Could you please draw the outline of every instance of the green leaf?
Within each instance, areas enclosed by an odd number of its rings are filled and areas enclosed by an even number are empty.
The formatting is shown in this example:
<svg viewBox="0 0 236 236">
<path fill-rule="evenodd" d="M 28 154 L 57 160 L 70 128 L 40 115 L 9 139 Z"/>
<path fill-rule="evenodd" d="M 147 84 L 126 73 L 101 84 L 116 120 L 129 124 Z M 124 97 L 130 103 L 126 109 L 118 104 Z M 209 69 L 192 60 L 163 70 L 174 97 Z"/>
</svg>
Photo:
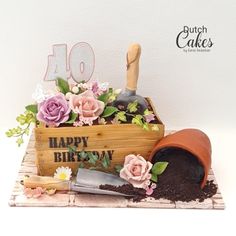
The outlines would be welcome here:
<svg viewBox="0 0 236 236">
<path fill-rule="evenodd" d="M 165 170 L 168 164 L 168 162 L 156 162 L 153 166 L 151 171 L 152 171 L 153 174 L 157 175 L 161 175 Z"/>
<path fill-rule="evenodd" d="M 26 116 L 22 114 L 20 114 L 16 119 L 18 123 L 19 121 L 20 125 L 25 125 L 27 123 L 26 118 Z"/>
<path fill-rule="evenodd" d="M 57 84 L 57 85 L 62 93 L 65 94 L 70 91 L 69 87 L 69 83 L 65 80 L 61 78 L 57 78 L 56 82 Z"/>
<path fill-rule="evenodd" d="M 84 160 L 88 157 L 87 152 L 86 152 L 82 150 L 82 151 L 79 152 L 78 155 L 80 158 L 80 160 Z"/>
<path fill-rule="evenodd" d="M 143 127 L 143 123 L 142 119 L 143 119 L 142 115 L 137 115 L 132 119 L 132 123 L 140 126 Z"/>
<path fill-rule="evenodd" d="M 143 124 L 143 128 L 144 130 L 149 131 L 149 127 L 147 122 L 144 122 Z"/>
<path fill-rule="evenodd" d="M 156 182 L 158 181 L 158 179 L 157 175 L 152 173 L 151 180 L 151 181 Z"/>
<path fill-rule="evenodd" d="M 110 159 L 107 153 L 106 152 L 101 162 L 102 166 L 106 169 L 110 166 Z"/>
<path fill-rule="evenodd" d="M 24 138 L 20 137 L 16 140 L 16 144 L 17 142 L 18 146 L 22 146 L 20 145 L 23 144 L 23 139 Z"/>
<path fill-rule="evenodd" d="M 8 137 L 12 137 L 14 133 L 13 133 L 12 129 L 9 129 L 9 130 L 5 132 L 6 136 Z"/>
<path fill-rule="evenodd" d="M 25 129 L 25 134 L 28 135 L 29 135 L 30 129 L 28 128 Z"/>
<path fill-rule="evenodd" d="M 137 100 L 133 101 L 135 102 L 129 103 L 127 108 L 130 113 L 133 113 L 137 111 L 138 110 L 137 105 L 138 107 L 138 101 Z"/>
<path fill-rule="evenodd" d="M 144 114 L 144 115 L 148 115 L 153 114 L 153 112 L 148 110 L 149 109 L 145 109 Z"/>
<path fill-rule="evenodd" d="M 125 111 L 120 111 L 122 112 L 118 112 L 116 115 L 117 120 L 124 121 L 122 122 L 127 122 L 127 117 L 126 119 Z"/>
<path fill-rule="evenodd" d="M 91 152 L 87 152 L 88 158 L 89 158 L 88 162 L 91 164 L 95 165 L 98 159 L 98 156 L 94 154 Z"/>
<path fill-rule="evenodd" d="M 79 168 L 84 168 L 85 166 L 83 162 L 82 161 L 79 165 Z"/>
<path fill-rule="evenodd" d="M 109 91 L 108 93 L 105 93 L 101 95 L 97 98 L 98 100 L 104 102 L 106 105 L 107 103 L 110 95 Z"/>
<path fill-rule="evenodd" d="M 79 115 L 73 112 L 71 112 L 69 120 L 64 123 L 71 124 L 73 124 L 77 118 L 78 116 Z"/>
<path fill-rule="evenodd" d="M 123 166 L 121 165 L 115 165 L 114 167 L 116 172 L 119 173 L 120 173 L 121 169 L 123 169 Z"/>
<path fill-rule="evenodd" d="M 35 114 L 39 113 L 38 112 L 38 106 L 36 104 L 32 104 L 25 107 L 26 110 L 31 112 Z"/>
<path fill-rule="evenodd" d="M 76 153 L 77 151 L 77 147 L 75 146 L 68 146 L 68 149 L 69 153 Z"/>
<path fill-rule="evenodd" d="M 119 110 L 115 107 L 111 106 L 106 106 L 106 107 L 102 115 L 102 117 L 108 117 L 112 115 L 113 114 Z"/>
</svg>

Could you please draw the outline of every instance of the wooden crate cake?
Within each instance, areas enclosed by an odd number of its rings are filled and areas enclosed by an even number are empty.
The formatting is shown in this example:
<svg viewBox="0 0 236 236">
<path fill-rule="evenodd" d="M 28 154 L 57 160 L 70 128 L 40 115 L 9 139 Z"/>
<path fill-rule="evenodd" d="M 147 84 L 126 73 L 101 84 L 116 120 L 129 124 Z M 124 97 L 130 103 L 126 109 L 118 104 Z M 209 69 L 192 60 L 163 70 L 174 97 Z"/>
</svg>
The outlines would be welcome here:
<svg viewBox="0 0 236 236">
<path fill-rule="evenodd" d="M 53 175 L 56 169 L 61 166 L 67 166 L 71 168 L 74 175 L 79 167 L 80 162 L 77 155 L 73 152 L 69 152 L 68 146 L 76 146 L 78 151 L 90 151 L 98 155 L 99 159 L 102 159 L 104 155 L 108 155 L 111 161 L 111 168 L 118 164 L 123 164 L 125 156 L 129 154 L 140 154 L 147 159 L 157 141 L 161 139 L 164 135 L 164 126 L 159 118 L 153 105 L 150 99 L 148 97 L 147 99 L 158 121 L 157 125 L 159 129 L 158 131 L 147 131 L 140 127 L 134 124 L 119 124 L 99 125 L 76 127 L 62 127 L 54 128 L 42 127 L 40 126 L 35 128 L 36 167 L 37 166 L 39 175 Z M 150 124 L 151 127 L 154 124 Z"/>
</svg>

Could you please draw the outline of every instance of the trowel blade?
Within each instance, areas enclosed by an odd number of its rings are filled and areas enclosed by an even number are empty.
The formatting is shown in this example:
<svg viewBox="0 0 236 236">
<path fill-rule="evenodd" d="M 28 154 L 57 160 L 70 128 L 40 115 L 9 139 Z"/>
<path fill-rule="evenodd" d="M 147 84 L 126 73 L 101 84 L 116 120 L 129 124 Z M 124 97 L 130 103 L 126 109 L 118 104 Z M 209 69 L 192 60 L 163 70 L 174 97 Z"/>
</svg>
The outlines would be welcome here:
<svg viewBox="0 0 236 236">
<path fill-rule="evenodd" d="M 100 185 L 104 185 L 106 184 L 116 186 L 120 186 L 125 184 L 129 184 L 128 182 L 116 175 L 103 172 L 100 171 L 87 169 L 83 168 L 79 168 L 78 171 L 75 184 L 78 186 L 91 187 L 95 188 L 99 188 Z"/>
<path fill-rule="evenodd" d="M 78 171 L 76 178 L 76 181 L 72 184 L 71 188 L 72 190 L 84 193 L 101 194 L 109 195 L 124 196 L 133 196 L 131 195 L 117 192 L 108 190 L 100 189 L 99 186 L 102 185 L 108 184 L 109 185 L 116 186 L 120 186 L 125 184 L 129 184 L 128 182 L 121 178 L 115 175 L 106 173 L 100 171 L 92 170 L 81 168 L 79 168 Z"/>
</svg>

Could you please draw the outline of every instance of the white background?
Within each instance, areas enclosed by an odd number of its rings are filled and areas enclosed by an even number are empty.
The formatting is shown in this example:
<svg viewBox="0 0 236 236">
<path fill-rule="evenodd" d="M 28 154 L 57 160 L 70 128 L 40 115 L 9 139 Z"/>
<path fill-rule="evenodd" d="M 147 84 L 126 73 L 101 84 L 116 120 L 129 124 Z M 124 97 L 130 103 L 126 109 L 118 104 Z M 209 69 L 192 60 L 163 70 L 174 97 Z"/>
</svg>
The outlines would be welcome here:
<svg viewBox="0 0 236 236">
<path fill-rule="evenodd" d="M 225 233 L 232 228 L 231 219 L 235 217 L 235 178 L 235 133 L 236 111 L 235 107 L 236 95 L 236 76 L 235 67 L 236 49 L 235 45 L 236 39 L 236 2 L 232 0 L 219 1 L 169 0 L 144 1 L 122 0 L 118 1 L 99 0 L 101 1 L 57 0 L 46 1 L 22 0 L 0 0 L 0 53 L 1 87 L 0 98 L 1 116 L 0 120 L 1 132 L 1 169 L 0 173 L 1 187 L 1 196 L 0 235 L 9 235 L 13 232 L 38 235 L 94 234 L 99 233 L 117 235 L 139 235 L 180 233 L 190 235 Z M 17 149 L 14 141 L 4 138 L 4 132 L 15 125 L 15 117 L 22 112 L 25 105 L 31 102 L 31 95 L 37 83 L 42 81 L 47 65 L 47 56 L 52 53 L 52 44 L 67 43 L 69 50 L 76 42 L 85 41 L 92 45 L 96 56 L 96 65 L 94 77 L 102 81 L 109 81 L 113 87 L 125 87 L 125 56 L 128 45 L 133 42 L 139 42 L 142 46 L 140 76 L 138 93 L 153 98 L 159 114 L 168 129 L 178 129 L 186 127 L 194 127 L 202 129 L 210 136 L 213 147 L 213 167 L 227 207 L 225 211 L 214 211 L 122 209 L 65 209 L 9 208 L 7 204 L 25 148 Z M 182 29 L 184 25 L 193 26 L 206 26 L 214 45 L 209 53 L 185 53 L 175 45 L 176 36 Z"/>
</svg>

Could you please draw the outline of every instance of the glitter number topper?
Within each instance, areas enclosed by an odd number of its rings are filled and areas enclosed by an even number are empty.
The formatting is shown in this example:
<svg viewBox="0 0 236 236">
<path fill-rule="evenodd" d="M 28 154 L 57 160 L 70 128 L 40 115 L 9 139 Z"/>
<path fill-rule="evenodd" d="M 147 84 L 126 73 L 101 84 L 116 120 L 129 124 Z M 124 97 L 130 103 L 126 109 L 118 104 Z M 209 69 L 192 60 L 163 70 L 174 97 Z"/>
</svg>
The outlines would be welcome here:
<svg viewBox="0 0 236 236">
<path fill-rule="evenodd" d="M 69 54 L 69 58 L 67 59 L 67 44 L 59 44 L 53 45 L 53 54 L 48 56 L 48 64 L 46 74 L 44 80 L 49 81 L 55 81 L 58 77 L 62 78 L 66 80 L 71 77 L 72 77 L 74 81 L 78 82 L 83 81 L 87 81 L 91 78 L 94 71 L 95 63 L 95 57 L 94 52 L 92 48 L 88 43 L 84 42 L 79 42 L 73 46 Z"/>
</svg>

